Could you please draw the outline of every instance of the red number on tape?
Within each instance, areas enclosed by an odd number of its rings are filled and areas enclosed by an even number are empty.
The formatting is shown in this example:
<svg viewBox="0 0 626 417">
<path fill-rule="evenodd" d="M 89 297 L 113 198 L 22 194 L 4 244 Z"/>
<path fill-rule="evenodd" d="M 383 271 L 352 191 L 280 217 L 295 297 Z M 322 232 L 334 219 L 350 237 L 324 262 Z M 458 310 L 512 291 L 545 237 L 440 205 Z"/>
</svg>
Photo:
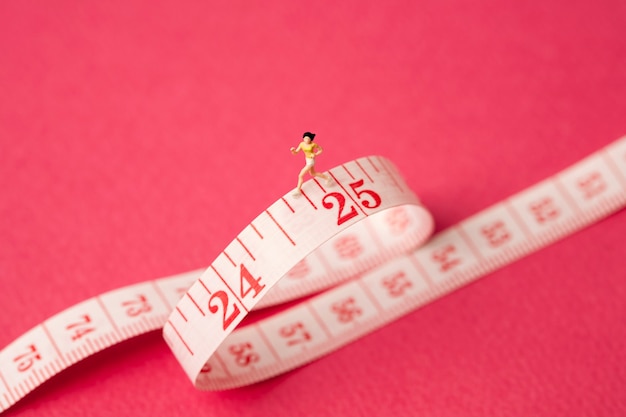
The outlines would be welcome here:
<svg viewBox="0 0 626 417">
<path fill-rule="evenodd" d="M 71 340 L 75 341 L 81 338 L 87 334 L 95 331 L 95 328 L 87 326 L 91 321 L 90 315 L 84 314 L 86 315 L 81 316 L 81 320 L 75 323 L 69 324 L 71 325 L 66 326 L 66 330 L 70 330 L 74 329 L 74 333 L 71 338 Z"/>
<path fill-rule="evenodd" d="M 360 242 L 356 236 L 352 235 L 348 235 L 339 237 L 334 243 L 334 247 L 338 254 L 340 258 L 349 259 L 354 259 L 358 257 L 364 250 Z"/>
<path fill-rule="evenodd" d="M 127 307 L 126 312 L 127 316 L 133 317 L 137 316 L 143 313 L 149 313 L 152 309 L 151 305 L 149 304 L 145 295 L 139 294 L 136 299 L 125 301 L 122 304 L 123 307 Z"/>
<path fill-rule="evenodd" d="M 326 200 L 330 197 L 334 198 L 337 202 L 339 206 L 337 225 L 340 225 L 344 223 L 357 216 L 358 214 L 354 206 L 350 206 L 350 212 L 343 214 L 344 209 L 346 200 L 344 195 L 340 193 L 336 192 L 332 192 L 324 196 L 322 200 L 323 206 L 327 209 L 332 209 L 334 206 L 334 204 Z"/>
<path fill-rule="evenodd" d="M 240 266 L 240 294 L 243 299 L 251 290 L 255 291 L 253 297 L 254 299 L 265 286 L 260 284 L 261 277 L 257 278 L 254 278 L 247 268 L 242 264 Z M 248 284 L 244 292 L 244 281 Z"/>
<path fill-rule="evenodd" d="M 337 202 L 339 206 L 337 225 L 340 225 L 359 215 L 354 205 L 350 205 L 350 211 L 344 214 L 346 199 L 343 194 L 336 192 L 332 192 L 325 195 L 322 200 L 323 206 L 327 209 L 332 209 L 334 204 L 326 200 L 330 197 L 334 198 Z M 364 180 L 362 179 L 350 184 L 349 185 L 356 195 L 362 205 L 367 208 L 373 209 L 378 207 L 382 204 L 382 200 L 379 194 L 371 190 L 366 189 L 362 190 L 358 189 L 364 185 Z M 368 199 L 362 199 L 364 195 L 368 196 Z"/>
<path fill-rule="evenodd" d="M 285 338 L 289 339 L 286 345 L 290 346 L 299 344 L 304 343 L 311 340 L 311 336 L 309 332 L 305 328 L 302 322 L 299 322 L 285 326 L 280 329 L 280 335 Z"/>
<path fill-rule="evenodd" d="M 584 195 L 585 199 L 590 199 L 603 192 L 607 187 L 606 183 L 600 172 L 595 171 L 589 175 L 579 180 L 577 184 L 579 188 L 580 188 Z"/>
<path fill-rule="evenodd" d="M 36 345 L 32 344 L 28 346 L 28 351 L 24 353 L 19 355 L 13 359 L 13 362 L 17 363 L 17 368 L 19 372 L 25 372 L 31 368 L 37 360 L 41 360 L 41 356 L 37 350 Z"/>
<path fill-rule="evenodd" d="M 481 232 L 488 242 L 491 247 L 497 247 L 505 243 L 511 239 L 511 235 L 506 228 L 505 224 L 501 221 L 497 221 L 493 223 L 482 227 Z"/>
<path fill-rule="evenodd" d="M 385 277 L 382 282 L 383 286 L 387 289 L 390 296 L 395 297 L 399 297 L 403 295 L 405 291 L 413 286 L 412 282 L 408 280 L 405 271 L 398 271 L 397 273 L 391 276 Z"/>
<path fill-rule="evenodd" d="M 307 262 L 306 258 L 305 258 L 300 261 L 287 273 L 287 277 L 289 278 L 298 279 L 303 278 L 310 273 L 310 268 Z"/>
<path fill-rule="evenodd" d="M 352 321 L 356 317 L 362 314 L 362 310 L 356 305 L 356 301 L 352 296 L 346 299 L 335 303 L 331 306 L 332 311 L 337 314 L 339 322 L 346 323 Z"/>
<path fill-rule="evenodd" d="M 252 351 L 253 347 L 251 343 L 247 342 L 245 343 L 241 343 L 237 345 L 233 345 L 229 347 L 229 352 L 235 356 L 235 360 L 238 365 L 243 367 L 255 362 L 259 361 L 259 356 L 256 352 Z"/>
<path fill-rule="evenodd" d="M 368 189 L 358 191 L 360 190 L 357 189 L 364 185 L 364 180 L 362 179 L 350 184 L 349 184 L 352 189 L 360 200 L 363 206 L 370 209 L 377 208 L 382 202 L 380 195 L 375 192 L 371 190 L 366 190 Z M 371 197 L 373 201 L 368 200 L 364 200 L 361 198 L 363 194 L 365 194 Z"/>
<path fill-rule="evenodd" d="M 547 197 L 543 199 L 530 205 L 530 208 L 536 219 L 538 223 L 542 224 L 555 219 L 559 216 L 560 213 L 554 202 L 551 197 Z"/>
<path fill-rule="evenodd" d="M 386 215 L 385 219 L 390 228 L 391 232 L 395 234 L 401 234 L 407 229 L 410 224 L 410 220 L 405 210 L 402 206 L 391 210 L 391 212 L 387 215 Z"/>
<path fill-rule="evenodd" d="M 460 264 L 460 259 L 456 258 L 451 258 L 451 256 L 456 250 L 455 246 L 451 244 L 445 246 L 434 251 L 432 255 L 432 259 L 436 262 L 440 264 L 440 271 L 445 272 Z"/>
<path fill-rule="evenodd" d="M 209 309 L 211 313 L 215 314 L 219 311 L 220 307 L 217 305 L 212 304 L 213 299 L 218 298 L 221 304 L 221 308 L 223 312 L 223 328 L 225 331 L 240 313 L 239 307 L 235 304 L 233 304 L 233 310 L 231 314 L 227 315 L 227 310 L 229 302 L 228 295 L 225 291 L 220 290 L 212 294 L 208 302 Z"/>
</svg>

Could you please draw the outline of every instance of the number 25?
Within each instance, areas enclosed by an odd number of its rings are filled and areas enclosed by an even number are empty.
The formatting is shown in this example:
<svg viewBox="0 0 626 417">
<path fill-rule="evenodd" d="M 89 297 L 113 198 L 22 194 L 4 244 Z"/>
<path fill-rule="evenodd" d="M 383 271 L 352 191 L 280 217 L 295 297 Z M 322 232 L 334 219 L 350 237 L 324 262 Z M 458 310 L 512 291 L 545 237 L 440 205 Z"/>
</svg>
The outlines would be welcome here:
<svg viewBox="0 0 626 417">
<path fill-rule="evenodd" d="M 358 214 L 355 205 L 350 205 L 350 211 L 344 214 L 346 199 L 343 194 L 336 192 L 332 192 L 325 195 L 322 201 L 324 208 L 331 209 L 335 206 L 332 201 L 326 201 L 330 198 L 334 198 L 337 202 L 339 206 L 337 225 L 340 225 L 357 216 Z M 380 195 L 373 191 L 368 189 L 360 190 L 358 189 L 364 185 L 364 179 L 349 184 L 359 201 L 364 207 L 372 209 L 377 208 L 382 203 Z M 364 195 L 368 196 L 372 199 L 363 199 Z"/>
</svg>

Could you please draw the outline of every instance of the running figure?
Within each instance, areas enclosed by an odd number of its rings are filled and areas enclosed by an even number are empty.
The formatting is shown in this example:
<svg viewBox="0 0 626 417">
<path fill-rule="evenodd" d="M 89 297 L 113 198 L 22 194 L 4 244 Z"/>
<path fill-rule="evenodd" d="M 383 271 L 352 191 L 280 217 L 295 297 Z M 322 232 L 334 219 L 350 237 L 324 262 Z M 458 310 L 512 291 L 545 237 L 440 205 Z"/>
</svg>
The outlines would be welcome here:
<svg viewBox="0 0 626 417">
<path fill-rule="evenodd" d="M 299 144 L 297 148 L 291 148 L 290 150 L 294 155 L 301 150 L 304 152 L 306 162 L 305 166 L 300 172 L 298 178 L 298 184 L 294 195 L 300 195 L 304 177 L 307 172 L 312 176 L 321 178 L 325 180 L 328 185 L 332 182 L 330 176 L 316 172 L 314 167 L 316 156 L 323 152 L 323 148 L 319 145 L 313 142 L 315 134 L 310 132 L 305 132 L 303 135 L 303 141 Z"/>
</svg>

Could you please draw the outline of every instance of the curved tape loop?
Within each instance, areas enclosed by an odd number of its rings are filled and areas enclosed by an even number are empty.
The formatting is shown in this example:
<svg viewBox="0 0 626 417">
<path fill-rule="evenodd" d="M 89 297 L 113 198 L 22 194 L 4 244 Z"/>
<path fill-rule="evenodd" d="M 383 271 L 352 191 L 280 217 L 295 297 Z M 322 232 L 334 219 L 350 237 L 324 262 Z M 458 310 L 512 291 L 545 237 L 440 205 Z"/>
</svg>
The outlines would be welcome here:
<svg viewBox="0 0 626 417">
<path fill-rule="evenodd" d="M 189 377 L 199 389 L 225 389 L 252 383 L 307 363 L 451 291 L 622 209 L 626 204 L 626 136 L 559 173 L 437 234 L 420 248 L 433 230 L 432 217 L 402 180 L 395 167 L 383 157 L 361 158 L 330 170 L 334 183 L 329 186 L 313 180 L 305 183 L 300 197 L 285 195 L 249 224 L 207 269 L 136 284 L 93 297 L 63 311 L 31 329 L 0 351 L 0 413 L 51 377 L 84 358 L 121 341 L 162 327 L 164 336 Z M 241 328 L 234 329 L 250 310 L 279 303 L 314 292 L 321 293 L 277 314 Z"/>
</svg>

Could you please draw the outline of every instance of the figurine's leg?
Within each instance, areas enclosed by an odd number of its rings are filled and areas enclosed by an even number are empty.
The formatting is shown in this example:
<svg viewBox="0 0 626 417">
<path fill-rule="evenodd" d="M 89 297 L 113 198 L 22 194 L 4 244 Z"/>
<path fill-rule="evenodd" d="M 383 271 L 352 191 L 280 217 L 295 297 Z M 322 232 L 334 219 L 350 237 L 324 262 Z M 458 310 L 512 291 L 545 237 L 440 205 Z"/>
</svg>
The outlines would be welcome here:
<svg viewBox="0 0 626 417">
<path fill-rule="evenodd" d="M 305 174 L 310 170 L 310 167 L 309 166 L 305 166 L 300 172 L 298 178 L 298 182 L 296 190 L 294 193 L 294 195 L 298 195 L 301 193 L 301 189 L 304 179 Z"/>
<path fill-rule="evenodd" d="M 312 176 L 321 178 L 325 180 L 327 185 L 330 185 L 332 181 L 330 176 L 320 173 L 316 172 L 314 168 L 312 167 L 310 171 L 310 172 Z"/>
</svg>

